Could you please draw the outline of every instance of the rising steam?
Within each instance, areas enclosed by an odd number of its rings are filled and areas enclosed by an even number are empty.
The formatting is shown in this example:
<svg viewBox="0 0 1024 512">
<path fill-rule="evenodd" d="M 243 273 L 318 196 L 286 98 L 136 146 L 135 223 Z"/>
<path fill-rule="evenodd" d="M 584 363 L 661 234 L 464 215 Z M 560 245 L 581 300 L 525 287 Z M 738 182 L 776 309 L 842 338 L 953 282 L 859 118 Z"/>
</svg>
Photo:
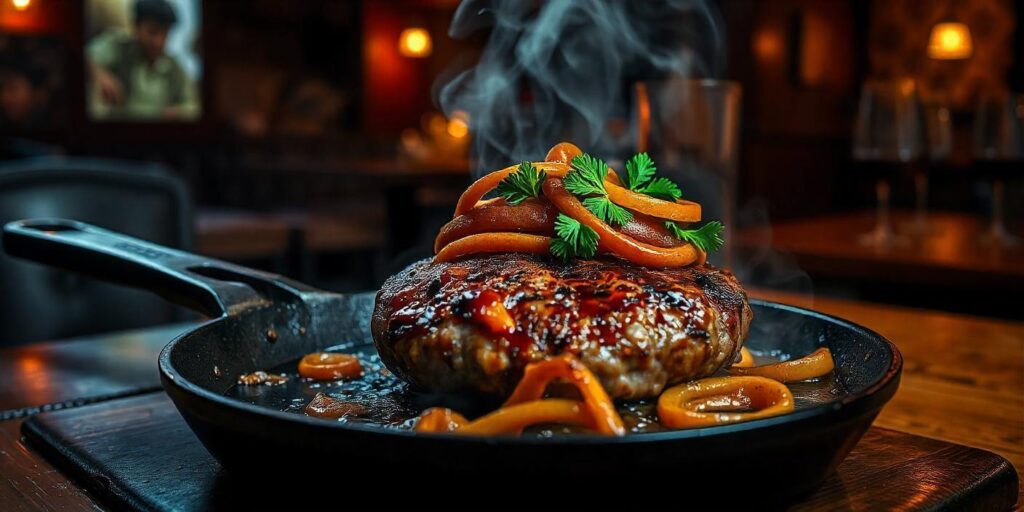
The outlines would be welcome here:
<svg viewBox="0 0 1024 512">
<path fill-rule="evenodd" d="M 446 115 L 461 110 L 468 112 L 474 138 L 473 148 L 477 174 L 512 162 L 540 159 L 555 140 L 572 140 L 591 151 L 614 150 L 614 146 L 623 144 L 623 133 L 609 133 L 608 120 L 628 118 L 632 82 L 645 79 L 700 76 L 714 76 L 720 72 L 722 51 L 719 19 L 706 3 L 693 0 L 646 1 L 584 0 L 511 1 L 467 0 L 460 5 L 451 24 L 450 35 L 459 39 L 486 27 L 491 31 L 478 64 L 457 76 L 441 88 L 439 101 Z"/>
<path fill-rule="evenodd" d="M 736 211 L 735 178 L 739 113 L 738 83 L 708 87 L 692 78 L 719 78 L 724 68 L 723 32 L 719 14 L 704 0 L 464 0 L 454 15 L 449 35 L 460 39 L 489 28 L 486 44 L 476 66 L 440 82 L 439 102 L 446 115 L 453 116 L 459 110 L 467 112 L 473 138 L 474 175 L 480 175 L 516 162 L 541 159 L 554 143 L 567 139 L 613 163 L 637 151 L 638 137 L 632 122 L 635 112 L 634 83 L 650 82 L 651 119 L 661 133 L 652 133 L 652 152 L 661 173 L 680 183 L 686 198 L 701 202 L 706 219 L 719 219 L 728 225 L 727 245 L 732 239 L 737 221 L 767 226 L 767 205 L 755 200 Z M 725 261 L 731 247 L 710 256 L 713 263 L 731 267 L 744 282 L 809 292 L 812 282 L 791 257 L 771 247 L 769 230 L 758 250 Z M 731 87 L 738 90 L 729 102 L 716 97 Z"/>
</svg>

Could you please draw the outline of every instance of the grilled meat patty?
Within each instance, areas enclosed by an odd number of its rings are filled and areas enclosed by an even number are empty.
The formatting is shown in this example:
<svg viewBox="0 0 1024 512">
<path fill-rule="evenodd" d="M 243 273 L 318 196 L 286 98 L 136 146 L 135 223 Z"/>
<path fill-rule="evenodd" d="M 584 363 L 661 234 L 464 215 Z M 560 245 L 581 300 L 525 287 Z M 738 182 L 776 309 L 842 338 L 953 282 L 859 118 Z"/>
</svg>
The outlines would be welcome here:
<svg viewBox="0 0 1024 512">
<path fill-rule="evenodd" d="M 422 260 L 387 280 L 378 294 L 372 322 L 373 337 L 383 362 L 391 371 L 417 387 L 437 391 L 470 391 L 505 396 L 515 387 L 526 364 L 566 352 L 579 358 L 599 379 L 612 398 L 636 399 L 656 396 L 668 385 L 711 375 L 722 366 L 737 359 L 752 316 L 745 292 L 731 273 L 708 266 L 658 269 L 639 267 L 617 260 L 575 260 L 564 264 L 545 257 L 521 254 L 499 254 L 472 257 L 445 264 Z"/>
</svg>

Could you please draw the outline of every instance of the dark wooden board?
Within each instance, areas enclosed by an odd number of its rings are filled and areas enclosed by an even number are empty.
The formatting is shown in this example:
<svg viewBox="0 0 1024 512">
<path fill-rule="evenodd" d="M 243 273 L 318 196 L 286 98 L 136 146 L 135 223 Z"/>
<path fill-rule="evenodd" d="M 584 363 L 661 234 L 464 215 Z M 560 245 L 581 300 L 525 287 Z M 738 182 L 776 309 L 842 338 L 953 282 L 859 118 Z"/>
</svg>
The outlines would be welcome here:
<svg viewBox="0 0 1024 512">
<path fill-rule="evenodd" d="M 164 394 L 155 393 L 35 415 L 23 424 L 23 433 L 30 446 L 93 493 L 101 502 L 116 508 L 148 510 L 186 510 L 283 506 L 296 506 L 298 497 L 311 493 L 327 498 L 323 503 L 336 509 L 351 502 L 352 496 L 367 496 L 368 490 L 347 489 L 343 483 L 344 461 L 337 461 L 338 486 L 331 488 L 261 485 L 231 479 L 201 445 Z M 1018 477 L 1012 466 L 1002 457 L 986 451 L 880 428 L 872 428 L 839 468 L 816 493 L 789 507 L 794 510 L 1006 510 L 1013 506 L 1018 496 Z M 385 485 L 400 484 L 402 478 L 415 478 L 415 468 L 401 468 L 405 475 L 383 479 Z M 456 504 L 459 493 L 454 489 L 446 496 L 435 496 L 427 502 Z M 301 473 L 313 468 L 276 468 L 288 473 Z M 744 475 L 734 475 L 740 483 Z"/>
</svg>

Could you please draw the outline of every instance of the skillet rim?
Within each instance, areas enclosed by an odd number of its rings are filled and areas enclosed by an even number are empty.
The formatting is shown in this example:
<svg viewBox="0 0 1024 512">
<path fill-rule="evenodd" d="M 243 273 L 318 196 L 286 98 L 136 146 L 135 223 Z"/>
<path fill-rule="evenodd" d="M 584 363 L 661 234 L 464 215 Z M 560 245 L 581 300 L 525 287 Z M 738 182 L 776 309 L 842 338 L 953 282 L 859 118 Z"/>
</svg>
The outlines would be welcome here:
<svg viewBox="0 0 1024 512">
<path fill-rule="evenodd" d="M 745 422 L 709 427 L 637 434 L 614 437 L 586 434 L 545 438 L 506 435 L 492 436 L 471 436 L 448 433 L 420 433 L 409 430 L 390 429 L 355 423 L 333 422 L 247 403 L 205 389 L 185 378 L 171 363 L 171 354 L 179 343 L 232 318 L 227 316 L 210 320 L 185 333 L 178 335 L 161 350 L 158 360 L 161 380 L 166 388 L 173 388 L 196 399 L 242 414 L 251 414 L 268 420 L 298 423 L 307 428 L 335 429 L 341 432 L 351 431 L 366 434 L 462 443 L 462 444 L 565 445 L 625 444 L 670 441 L 683 441 L 711 437 L 718 437 L 736 433 L 794 424 L 835 416 L 834 421 L 869 410 L 880 400 L 879 410 L 894 395 L 899 382 L 904 358 L 894 343 L 873 330 L 842 318 L 789 304 L 752 298 L 750 304 L 826 321 L 878 342 L 889 350 L 889 367 L 881 377 L 859 393 L 845 395 L 838 400 L 810 407 L 793 413 Z M 182 406 L 173 392 L 168 394 L 178 408 Z M 342 295 L 349 297 L 363 294 L 357 293 Z"/>
</svg>

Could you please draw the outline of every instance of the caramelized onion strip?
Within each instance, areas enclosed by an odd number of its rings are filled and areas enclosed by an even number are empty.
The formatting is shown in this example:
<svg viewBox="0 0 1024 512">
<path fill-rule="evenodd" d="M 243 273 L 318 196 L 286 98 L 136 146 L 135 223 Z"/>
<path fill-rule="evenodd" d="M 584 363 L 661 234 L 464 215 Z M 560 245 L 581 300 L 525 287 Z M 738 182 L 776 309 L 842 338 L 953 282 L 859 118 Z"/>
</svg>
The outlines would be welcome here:
<svg viewBox="0 0 1024 512">
<path fill-rule="evenodd" d="M 745 347 L 741 347 L 741 360 L 730 367 L 733 368 L 749 368 L 754 366 L 755 361 L 750 351 Z"/>
<path fill-rule="evenodd" d="M 663 392 L 658 401 L 658 412 L 661 423 L 670 428 L 690 428 L 712 426 L 754 420 L 790 413 L 795 409 L 792 395 L 788 388 L 780 382 L 765 377 L 745 376 L 743 377 L 713 377 L 675 386 Z M 752 408 L 754 411 L 730 411 L 720 402 L 739 404 L 743 408 Z"/>
<path fill-rule="evenodd" d="M 550 236 L 554 235 L 554 224 L 558 211 L 548 202 L 535 199 L 531 199 L 514 206 L 505 204 L 503 199 L 493 203 L 475 208 L 455 218 L 442 227 L 435 241 L 435 253 L 454 241 L 470 235 L 489 232 L 516 232 Z"/>
<path fill-rule="evenodd" d="M 360 361 L 356 356 L 348 354 L 328 352 L 316 352 L 305 355 L 298 364 L 298 373 L 305 378 L 324 381 L 361 377 L 363 370 Z"/>
<path fill-rule="evenodd" d="M 610 182 L 606 181 L 605 184 L 609 199 L 614 203 L 625 208 L 658 218 L 681 222 L 697 222 L 701 220 L 701 204 L 684 200 L 668 201 L 633 191 Z"/>
<path fill-rule="evenodd" d="M 470 235 L 452 242 L 448 244 L 435 255 L 435 262 L 448 262 L 471 254 L 516 252 L 523 253 L 548 254 L 550 245 L 551 237 L 520 233 L 500 232 L 498 233 L 483 233 Z"/>
<path fill-rule="evenodd" d="M 499 183 L 518 168 L 518 164 L 488 174 L 471 184 L 461 196 L 456 206 L 454 216 L 462 215 L 477 206 L 478 202 L 488 193 L 497 187 Z M 567 164 L 558 162 L 532 162 L 536 168 L 545 172 L 548 177 L 564 177 L 570 168 Z"/>
<path fill-rule="evenodd" d="M 570 424 L 593 427 L 594 420 L 584 403 L 575 400 L 557 399 L 541 399 L 502 407 L 459 428 L 456 432 L 462 434 L 492 435 L 509 434 L 520 434 L 524 428 L 531 425 L 549 423 Z"/>
<path fill-rule="evenodd" d="M 746 368 L 733 366 L 730 371 L 734 374 L 745 376 L 758 376 L 765 377 L 782 382 L 795 382 L 819 377 L 829 374 L 834 368 L 834 361 L 828 348 L 823 347 L 802 358 L 766 365 Z"/>
<path fill-rule="evenodd" d="M 561 379 L 573 385 L 580 393 L 585 408 L 593 419 L 593 428 L 600 433 L 610 435 L 624 435 L 626 431 L 621 418 L 618 414 L 612 401 L 595 376 L 578 360 L 570 356 L 560 356 L 527 365 L 521 380 L 503 407 L 508 407 L 542 398 L 549 384 L 556 379 Z"/>
<path fill-rule="evenodd" d="M 544 161 L 551 162 L 570 163 L 574 157 L 582 154 L 582 151 L 579 147 L 572 143 L 563 141 L 553 146 L 546 155 Z"/>
<path fill-rule="evenodd" d="M 421 432 L 451 432 L 456 430 L 469 423 L 467 419 L 462 415 L 447 408 L 435 407 L 427 410 L 422 413 L 414 428 L 414 431 Z"/>
<path fill-rule="evenodd" d="M 562 212 L 594 230 L 599 236 L 599 247 L 639 265 L 654 267 L 679 267 L 688 265 L 698 261 L 703 257 L 700 250 L 691 244 L 687 244 L 672 248 L 662 248 L 640 242 L 615 230 L 592 214 L 578 199 L 566 190 L 561 179 L 548 177 L 543 186 L 545 196 Z"/>
</svg>

